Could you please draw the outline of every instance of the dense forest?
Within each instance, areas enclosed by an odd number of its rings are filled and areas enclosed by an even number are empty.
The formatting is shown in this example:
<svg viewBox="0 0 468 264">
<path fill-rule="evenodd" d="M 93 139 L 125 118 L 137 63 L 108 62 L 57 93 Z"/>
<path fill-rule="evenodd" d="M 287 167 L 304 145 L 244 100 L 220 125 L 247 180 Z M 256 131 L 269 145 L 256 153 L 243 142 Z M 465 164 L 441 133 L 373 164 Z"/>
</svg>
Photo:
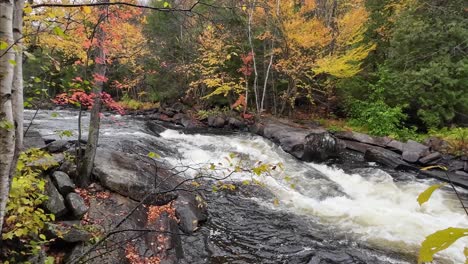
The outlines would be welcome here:
<svg viewBox="0 0 468 264">
<path fill-rule="evenodd" d="M 170 128 L 146 120 L 144 126 L 163 141 L 163 151 L 151 149 L 146 137 L 127 144 L 133 147 L 144 141 L 147 148 L 135 149 L 130 153 L 107 152 L 98 140 L 115 132 L 102 132 L 101 121 L 112 115 L 114 129 L 120 125 L 140 128 L 139 119 L 159 113 L 158 121 L 168 121 L 187 127 L 184 123 L 249 132 L 269 139 L 301 162 L 334 162 L 347 155 L 340 154 L 347 142 L 364 157 L 360 162 L 377 162 L 393 170 L 418 171 L 411 179 L 418 183 L 419 172 L 434 169 L 459 173 L 432 177 L 449 183 L 412 185 L 404 191 L 425 187 L 417 201 L 421 207 L 437 189 L 450 188 L 456 195 L 449 204 L 460 203 L 468 216 L 465 192 L 458 193 L 455 185 L 466 188 L 468 173 L 468 8 L 466 0 L 206 0 L 86 1 L 64 0 L 42 1 L 0 0 L 0 228 L 2 235 L 0 246 L 0 260 L 9 263 L 28 261 L 40 252 L 45 254 L 30 263 L 63 263 L 71 248 L 61 248 L 54 242 L 65 240 L 61 230 L 50 236 L 49 224 L 59 221 L 79 220 L 89 223 L 90 199 L 118 199 L 115 192 L 128 198 L 128 214 L 110 231 L 87 230 L 86 240 L 93 245 L 70 263 L 82 263 L 83 258 L 120 230 L 121 225 L 143 206 L 148 206 L 147 222 L 155 224 L 162 215 L 177 225 L 196 225 L 183 231 L 191 234 L 206 220 L 206 202 L 198 194 L 204 181 L 214 183 L 211 190 L 233 192 L 240 185 L 266 185 L 257 179 L 227 183 L 224 177 L 206 176 L 224 170 L 230 176 L 236 173 L 271 177 L 284 167 L 282 152 L 268 161 L 257 160 L 246 165 L 240 161 L 247 153 L 227 153 L 227 168 L 221 169 L 222 162 L 204 161 L 208 165 L 192 178 L 178 181 L 183 173 L 165 168 L 161 170 L 177 179 L 168 180 L 168 191 L 153 187 L 144 197 L 133 189 L 151 187 L 154 182 L 129 187 L 134 179 L 108 187 L 106 169 L 117 174 L 137 171 L 145 177 L 148 163 L 156 168 L 152 180 L 161 180 L 160 161 L 168 158 L 165 147 L 186 147 L 169 141 L 173 137 L 190 142 L 191 138 L 161 132 Z M 430 262 L 434 255 L 468 234 L 464 225 L 427 236 L 416 262 Z M 124 252 L 129 263 L 163 263 L 167 248 L 146 259 L 128 242 Z M 50 138 L 42 133 L 54 126 L 39 127 L 49 121 L 40 120 L 33 126 L 36 116 L 43 118 L 41 110 L 57 120 L 56 138 Z M 45 204 L 57 203 L 49 193 L 53 185 L 66 213 L 46 208 Z M 281 175 L 281 182 L 292 192 L 303 187 L 288 175 Z M 27 132 L 40 134 L 40 144 L 31 149 Z M 199 204 L 185 215 L 180 212 L 188 199 Z M 444 152 L 429 146 L 435 137 L 445 146 Z M 166 241 L 159 236 L 147 243 L 152 245 Z M 166 198 L 160 194 L 175 193 L 182 198 Z M 114 170 L 105 165 L 122 166 L 123 162 L 129 166 Z M 234 141 L 246 148 L 258 149 L 241 141 Z M 270 200 L 276 207 L 281 206 L 281 199 Z M 402 258 L 414 260 L 413 250 Z M 270 125 L 270 136 L 258 130 L 265 129 Z M 78 123 L 66 127 L 67 118 Z M 370 188 L 384 188 L 372 181 Z M 464 215 L 452 218 L 463 223 Z M 185 163 L 185 172 L 195 169 Z M 104 185 L 102 190 L 95 186 L 97 181 Z M 151 193 L 157 201 L 147 202 Z M 412 209 L 415 215 L 428 213 Z M 221 117 L 220 127 L 212 124 Z M 366 168 L 373 168 L 374 163 L 365 163 Z M 181 223 L 188 214 L 189 224 Z M 178 187 L 191 187 L 181 193 Z M 266 144 L 268 151 L 278 151 Z M 369 257 L 364 263 L 374 263 Z"/>
</svg>

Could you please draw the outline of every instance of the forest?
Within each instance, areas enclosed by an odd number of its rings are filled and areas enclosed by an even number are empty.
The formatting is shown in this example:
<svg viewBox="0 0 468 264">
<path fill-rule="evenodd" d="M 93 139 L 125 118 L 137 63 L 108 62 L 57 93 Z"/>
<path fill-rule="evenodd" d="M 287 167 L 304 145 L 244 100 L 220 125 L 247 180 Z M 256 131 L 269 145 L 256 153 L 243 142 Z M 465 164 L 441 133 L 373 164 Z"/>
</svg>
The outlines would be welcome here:
<svg viewBox="0 0 468 264">
<path fill-rule="evenodd" d="M 0 259 L 4 263 L 93 263 L 110 252 L 122 252 L 128 263 L 187 263 L 170 249 L 192 244 L 180 238 L 168 238 L 161 234 L 144 242 L 134 238 L 157 252 L 152 255 L 130 242 L 116 250 L 107 244 L 116 233 L 139 232 L 130 223 L 142 206 L 148 208 L 145 234 L 152 232 L 148 226 L 171 230 L 171 220 L 183 231 L 192 234 L 209 219 L 206 207 L 222 212 L 217 196 L 219 192 L 235 192 L 252 184 L 267 189 L 278 197 L 266 200 L 277 208 L 288 205 L 281 192 L 256 177 L 276 177 L 290 192 L 307 193 L 306 187 L 316 185 L 302 179 L 300 168 L 311 162 L 333 166 L 339 163 L 344 173 L 312 166 L 322 174 L 333 195 L 350 195 L 356 203 L 362 201 L 346 192 L 346 184 L 334 179 L 339 174 L 354 175 L 342 149 L 363 153 L 358 162 L 364 168 L 373 168 L 373 161 L 392 171 L 390 182 L 400 182 L 398 171 L 414 171 L 411 182 L 395 187 L 383 186 L 364 172 L 357 189 L 366 186 L 387 191 L 390 197 L 398 188 L 402 200 L 412 193 L 417 207 L 408 209 L 410 227 L 422 214 L 431 222 L 411 239 L 402 233 L 394 235 L 405 246 L 373 243 L 388 236 L 376 237 L 358 250 L 392 248 L 386 257 L 396 254 L 408 263 L 429 263 L 435 254 L 468 235 L 467 226 L 468 144 L 468 6 L 465 0 L 107 0 L 88 1 L 68 0 L 0 0 L 0 228 L 1 232 Z M 290 258 L 268 262 L 262 255 L 248 260 L 228 255 L 211 257 L 209 261 L 194 253 L 192 263 L 339 263 L 339 258 L 328 258 L 317 249 L 307 261 Z M 127 198 L 128 216 L 109 224 L 113 229 L 97 230 L 100 225 L 90 212 L 103 209 L 99 199 L 118 202 L 117 194 Z M 248 132 L 269 140 L 301 162 L 287 160 L 269 145 L 249 134 L 244 137 L 258 145 L 246 145 L 235 133 L 218 142 L 217 135 L 231 132 Z M 440 257 L 442 263 L 455 263 L 468 257 L 467 245 L 458 241 L 450 252 Z M 363 211 L 362 219 L 349 216 L 353 230 L 361 241 L 363 235 L 357 231 L 363 222 L 387 232 L 385 224 L 368 224 L 374 216 Z M 78 254 L 68 246 L 61 247 L 57 241 L 65 241 L 71 245 L 91 243 Z M 118 170 L 107 165 L 122 166 L 124 182 L 112 181 Z M 314 207 L 304 211 L 318 212 L 315 218 L 335 216 L 344 212 L 326 214 Z M 405 206 L 383 201 L 375 210 L 387 205 L 397 211 Z M 438 170 L 422 183 L 420 172 Z M 174 125 L 184 126 L 188 130 L 170 135 Z M 355 263 L 384 263 L 369 257 Z M 213 160 L 201 160 L 185 153 L 197 153 Z M 142 179 L 129 177 L 136 171 L 150 177 Z M 437 208 L 422 207 L 432 197 Z M 31 144 L 31 134 L 38 135 L 40 144 Z M 51 203 L 62 203 L 64 209 L 48 208 Z M 74 220 L 83 222 L 79 228 L 67 226 Z M 64 228 L 72 228 L 74 237 L 70 241 Z M 225 149 L 228 141 L 243 147 Z M 235 174 L 243 175 L 239 180 L 224 181 Z M 199 205 L 188 209 L 180 205 L 192 202 Z M 434 218 L 434 211 L 452 220 Z M 220 143 L 215 146 L 205 146 L 204 140 Z M 160 138 L 149 141 L 143 132 Z M 118 153 L 112 147 L 114 141 L 120 143 Z M 84 229 L 86 239 L 75 240 Z M 55 187 L 59 202 L 50 194 Z M 199 142 L 188 135 L 201 134 Z M 174 165 L 175 157 L 187 163 Z M 182 175 L 197 170 L 186 180 Z M 462 256 L 447 256 L 463 250 Z M 180 198 L 166 198 L 173 192 Z M 151 174 L 146 165 L 156 167 Z M 125 131 L 129 126 L 139 132 Z M 144 195 L 134 188 L 146 189 Z M 147 202 L 152 194 L 156 202 Z M 156 250 L 153 243 L 164 245 Z M 439 224 L 447 220 L 450 227 Z M 134 136 L 139 140 L 125 142 Z M 412 248 L 399 251 L 393 248 Z"/>
</svg>

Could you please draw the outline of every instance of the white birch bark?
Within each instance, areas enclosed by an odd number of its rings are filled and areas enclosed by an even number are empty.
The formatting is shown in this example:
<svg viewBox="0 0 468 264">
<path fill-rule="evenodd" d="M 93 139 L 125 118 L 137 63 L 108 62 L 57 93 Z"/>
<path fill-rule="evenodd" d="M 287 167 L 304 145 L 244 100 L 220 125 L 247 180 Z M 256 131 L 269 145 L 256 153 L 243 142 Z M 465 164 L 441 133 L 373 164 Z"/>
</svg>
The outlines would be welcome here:
<svg viewBox="0 0 468 264">
<path fill-rule="evenodd" d="M 3 221 L 6 211 L 6 205 L 9 193 L 10 179 L 9 177 L 15 150 L 15 134 L 13 114 L 12 103 L 12 85 L 14 74 L 14 61 L 15 57 L 12 45 L 14 44 L 13 33 L 13 11 L 14 5 L 12 0 L 0 0 L 0 41 L 8 44 L 8 48 L 0 51 L 0 231 L 3 225 Z"/>
</svg>

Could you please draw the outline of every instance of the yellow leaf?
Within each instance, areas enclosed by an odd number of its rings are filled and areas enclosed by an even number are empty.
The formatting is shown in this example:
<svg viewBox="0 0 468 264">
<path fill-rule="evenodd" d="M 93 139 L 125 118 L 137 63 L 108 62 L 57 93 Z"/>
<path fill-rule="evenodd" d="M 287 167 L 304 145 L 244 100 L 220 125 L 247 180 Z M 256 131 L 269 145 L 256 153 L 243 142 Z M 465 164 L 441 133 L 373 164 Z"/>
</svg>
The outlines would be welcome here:
<svg viewBox="0 0 468 264">
<path fill-rule="evenodd" d="M 85 6 L 81 7 L 81 9 L 84 13 L 89 14 L 92 12 L 91 8 L 88 6 Z"/>
<path fill-rule="evenodd" d="M 244 11 L 248 8 L 244 5 L 242 7 L 243 12 Z"/>
<path fill-rule="evenodd" d="M 445 183 L 441 183 L 443 184 L 439 184 L 433 185 L 428 188 L 420 194 L 419 195 L 417 199 L 418 202 L 420 206 L 421 205 L 429 200 L 433 192 L 439 188 L 447 184 Z"/>
<path fill-rule="evenodd" d="M 468 264 L 468 249 L 466 246 L 464 249 L 464 254 L 466 258 L 465 263 L 466 264 Z"/>
<path fill-rule="evenodd" d="M 420 169 L 421 171 L 425 171 L 433 169 L 439 169 L 447 171 L 448 170 L 447 167 L 439 165 L 434 165 L 432 166 L 428 166 Z"/>
<path fill-rule="evenodd" d="M 279 206 L 279 202 L 278 198 L 276 198 L 273 200 L 273 204 L 276 206 Z"/>
<path fill-rule="evenodd" d="M 30 14 L 32 12 L 32 8 L 30 4 L 26 4 L 24 8 L 23 9 L 24 14 Z"/>
<path fill-rule="evenodd" d="M 440 251 L 441 251 L 447 248 L 460 238 L 468 235 L 468 228 L 455 228 L 451 227 L 446 229 L 438 231 L 426 237 L 426 239 L 422 242 L 419 254 L 418 260 L 418 264 L 421 264 L 425 262 L 429 262 L 433 261 L 433 255 Z M 466 248 L 465 253 L 466 255 Z"/>
</svg>

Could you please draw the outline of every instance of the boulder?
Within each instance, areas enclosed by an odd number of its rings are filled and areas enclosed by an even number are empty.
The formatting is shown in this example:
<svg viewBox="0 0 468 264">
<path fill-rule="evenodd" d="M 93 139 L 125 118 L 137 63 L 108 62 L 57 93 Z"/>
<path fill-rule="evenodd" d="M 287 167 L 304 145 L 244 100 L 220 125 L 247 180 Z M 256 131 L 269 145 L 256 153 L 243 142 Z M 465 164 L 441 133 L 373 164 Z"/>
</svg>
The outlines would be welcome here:
<svg viewBox="0 0 468 264">
<path fill-rule="evenodd" d="M 364 154 L 367 150 L 369 147 L 369 145 L 367 144 L 362 143 L 354 141 L 349 140 L 345 140 L 343 139 L 340 141 L 344 144 L 345 148 L 353 150 Z"/>
<path fill-rule="evenodd" d="M 69 160 L 65 160 L 60 166 L 58 169 L 63 172 L 67 174 L 71 179 L 76 179 L 77 173 L 77 167 L 75 163 Z"/>
<path fill-rule="evenodd" d="M 438 152 L 434 152 L 420 159 L 419 160 L 420 163 L 424 165 L 428 164 L 429 163 L 437 160 L 441 158 L 443 156 Z"/>
<path fill-rule="evenodd" d="M 72 192 L 73 193 L 69 193 L 66 197 L 66 200 L 68 207 L 72 212 L 74 216 L 78 219 L 82 219 L 81 218 L 89 209 L 82 197 L 76 193 Z"/>
<path fill-rule="evenodd" d="M 280 145 L 283 150 L 291 154 L 300 160 L 309 161 L 316 161 L 320 162 L 332 157 L 338 157 L 340 146 L 337 139 L 332 136 L 329 132 L 324 129 L 319 128 L 313 129 L 306 129 L 294 127 L 279 122 L 274 120 L 265 123 L 263 131 L 263 136 Z"/>
<path fill-rule="evenodd" d="M 394 152 L 377 146 L 372 146 L 366 151 L 364 156 L 365 160 L 370 161 L 376 162 L 384 165 L 396 170 L 418 170 L 414 167 L 402 160 L 401 161 L 400 155 Z"/>
<path fill-rule="evenodd" d="M 228 124 L 233 128 L 244 128 L 246 126 L 244 122 L 236 118 L 232 117 L 231 116 L 228 120 Z"/>
<path fill-rule="evenodd" d="M 404 144 L 403 148 L 402 159 L 408 162 L 414 163 L 416 162 L 422 157 L 426 156 L 429 152 L 429 147 L 412 140 L 408 140 L 408 142 Z"/>
<path fill-rule="evenodd" d="M 57 140 L 50 143 L 46 146 L 47 151 L 51 153 L 54 153 L 63 152 L 70 148 L 72 144 L 69 141 L 65 140 Z"/>
<path fill-rule="evenodd" d="M 44 204 L 48 212 L 53 213 L 56 217 L 60 217 L 66 214 L 67 213 L 67 209 L 65 205 L 65 201 L 63 197 L 59 192 L 55 186 L 50 178 L 51 177 L 46 177 L 46 185 L 45 192 L 48 197 L 48 199 Z"/>
<path fill-rule="evenodd" d="M 181 121 L 182 126 L 184 126 L 184 128 L 190 129 L 203 127 L 203 124 L 202 124 L 198 121 L 194 119 L 187 116 L 185 116 L 181 119 L 180 123 Z"/>
<path fill-rule="evenodd" d="M 198 201 L 191 193 L 185 193 L 180 195 L 174 202 L 174 206 L 176 213 L 176 215 L 179 220 L 179 226 L 182 231 L 187 234 L 191 234 L 197 230 L 202 222 L 206 221 L 208 216 L 206 207 L 202 201 Z"/>
<path fill-rule="evenodd" d="M 450 146 L 448 142 L 437 137 L 430 137 L 424 141 L 424 145 L 428 146 L 432 151 L 436 151 L 444 153 L 447 152 Z"/>
<path fill-rule="evenodd" d="M 463 188 L 468 189 L 468 177 L 456 173 L 438 170 L 427 170 L 425 171 L 420 171 L 420 175 L 421 174 L 425 176 L 435 178 L 439 180 L 447 182 L 451 182 L 455 185 Z"/>
<path fill-rule="evenodd" d="M 158 205 L 162 205 L 166 204 L 177 197 L 176 192 L 170 192 L 177 184 L 180 178 L 175 175 L 168 175 L 171 173 L 161 168 L 155 168 L 152 162 L 145 162 L 141 160 L 141 157 L 112 150 L 102 148 L 98 148 L 94 164 L 93 173 L 99 181 L 101 185 L 108 189 L 138 201 L 145 199 L 147 203 Z M 154 187 L 156 183 L 158 187 L 157 192 L 162 192 L 165 194 L 156 194 Z"/>
<path fill-rule="evenodd" d="M 86 228 L 81 225 L 79 221 L 63 221 L 61 222 L 50 222 L 46 224 L 47 232 L 47 236 L 50 238 L 59 238 L 64 241 L 71 243 L 82 242 L 86 242 L 92 238 L 92 234 L 84 229 Z"/>
<path fill-rule="evenodd" d="M 76 186 L 75 185 L 71 180 L 69 176 L 64 172 L 60 171 L 55 171 L 52 175 L 52 179 L 59 192 L 63 195 L 67 195 L 68 193 L 73 192 Z"/>
<path fill-rule="evenodd" d="M 385 147 L 393 140 L 387 137 L 373 137 L 366 134 L 356 132 L 352 131 L 341 131 L 341 132 L 334 133 L 336 137 L 342 139 L 355 141 L 366 144 L 374 145 L 382 147 Z"/>
<path fill-rule="evenodd" d="M 386 148 L 390 149 L 390 150 L 400 153 L 404 152 L 403 151 L 404 145 L 405 144 L 401 142 L 396 140 L 391 140 L 391 141 L 387 143 Z"/>
<path fill-rule="evenodd" d="M 208 119 L 208 124 L 210 127 L 221 128 L 225 126 L 226 121 L 223 117 L 217 116 L 209 116 Z"/>
<path fill-rule="evenodd" d="M 44 140 L 38 131 L 33 130 L 29 130 L 25 136 L 24 137 L 24 148 L 26 149 L 33 148 L 37 148 L 41 149 L 46 147 L 45 141 Z"/>
</svg>

